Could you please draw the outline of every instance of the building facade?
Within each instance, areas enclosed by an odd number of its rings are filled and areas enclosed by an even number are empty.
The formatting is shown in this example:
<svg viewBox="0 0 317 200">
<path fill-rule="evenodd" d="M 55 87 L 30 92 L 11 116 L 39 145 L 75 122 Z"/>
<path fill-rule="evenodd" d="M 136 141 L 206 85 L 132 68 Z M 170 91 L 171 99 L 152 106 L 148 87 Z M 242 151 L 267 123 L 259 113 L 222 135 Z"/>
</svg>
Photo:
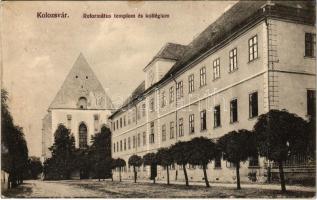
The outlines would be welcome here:
<svg viewBox="0 0 317 200">
<path fill-rule="evenodd" d="M 84 148 L 90 144 L 91 136 L 100 131 L 101 125 L 108 125 L 108 118 L 110 115 L 113 108 L 112 102 L 108 96 L 92 70 L 83 55 L 80 54 L 57 94 L 48 109 L 48 112 L 43 119 L 42 138 L 42 159 L 43 161 L 51 156 L 49 149 L 54 142 L 54 134 L 58 126 L 61 124 L 68 128 L 75 139 L 75 144 L 76 148 Z"/>
<path fill-rule="evenodd" d="M 313 113 L 315 102 L 316 61 L 315 56 L 315 6 L 308 2 L 243 1 L 237 3 L 210 25 L 188 45 L 167 44 L 161 50 L 144 69 L 145 75 L 144 81 L 140 84 L 127 101 L 115 112 L 110 116 L 112 132 L 112 154 L 114 158 L 123 158 L 127 163 L 130 156 L 134 154 L 141 156 L 151 152 L 155 152 L 162 147 L 168 147 L 179 141 L 185 141 L 201 136 L 216 139 L 233 130 L 244 129 L 252 130 L 258 116 L 267 112 L 271 109 L 285 109 L 306 119 Z M 264 158 L 251 158 L 241 166 L 241 181 L 247 182 L 256 180 L 264 182 L 267 178 L 267 167 L 272 164 Z M 232 163 L 219 159 L 209 164 L 207 172 L 210 182 L 232 182 L 236 180 L 235 169 Z M 189 181 L 203 181 L 203 171 L 196 166 L 187 165 Z M 170 167 L 171 180 L 180 180 L 185 179 L 180 166 L 174 165 Z M 142 166 L 139 170 L 138 177 L 148 179 L 150 174 L 150 168 Z M 133 177 L 133 168 L 128 166 L 123 169 L 122 177 L 128 179 Z M 158 166 L 157 179 L 162 180 L 166 179 L 166 171 Z"/>
</svg>

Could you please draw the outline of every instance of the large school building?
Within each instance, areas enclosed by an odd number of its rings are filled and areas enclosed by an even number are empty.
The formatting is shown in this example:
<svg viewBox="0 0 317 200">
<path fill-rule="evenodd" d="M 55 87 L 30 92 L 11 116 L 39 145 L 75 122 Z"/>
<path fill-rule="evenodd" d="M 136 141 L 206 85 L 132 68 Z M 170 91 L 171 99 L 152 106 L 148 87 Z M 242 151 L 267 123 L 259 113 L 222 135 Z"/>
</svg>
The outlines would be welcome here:
<svg viewBox="0 0 317 200">
<path fill-rule="evenodd" d="M 259 1 L 242 1 L 235 4 L 187 45 L 168 43 L 157 53 L 144 69 L 144 80 L 135 90 L 123 105 L 110 116 L 112 133 L 112 157 L 121 158 L 128 162 L 129 157 L 134 154 L 141 156 L 151 152 L 155 152 L 162 147 L 168 147 L 179 141 L 187 141 L 200 136 L 216 139 L 233 130 L 244 129 L 252 130 L 258 116 L 272 109 L 285 109 L 306 119 L 312 114 L 315 108 L 315 90 L 316 72 L 315 45 L 316 41 L 315 28 L 315 6 L 313 2 Z M 246 182 L 251 181 L 266 181 L 269 166 L 274 174 L 274 164 L 264 158 L 253 157 L 241 165 L 241 180 Z M 207 171 L 210 182 L 232 182 L 236 180 L 235 169 L 232 163 L 227 162 L 221 158 L 209 163 Z M 315 167 L 310 165 L 304 156 L 295 158 L 289 164 L 292 168 L 285 168 L 286 176 L 295 175 L 297 171 L 304 172 L 309 176 L 315 171 Z M 189 181 L 203 181 L 203 172 L 199 166 L 187 165 Z M 184 176 L 181 166 L 172 165 L 170 173 L 171 180 L 183 180 Z M 150 177 L 150 168 L 142 166 L 138 170 L 138 177 L 146 179 Z M 133 179 L 133 168 L 128 166 L 122 172 L 123 179 Z M 157 179 L 166 180 L 166 171 L 158 166 Z"/>
</svg>

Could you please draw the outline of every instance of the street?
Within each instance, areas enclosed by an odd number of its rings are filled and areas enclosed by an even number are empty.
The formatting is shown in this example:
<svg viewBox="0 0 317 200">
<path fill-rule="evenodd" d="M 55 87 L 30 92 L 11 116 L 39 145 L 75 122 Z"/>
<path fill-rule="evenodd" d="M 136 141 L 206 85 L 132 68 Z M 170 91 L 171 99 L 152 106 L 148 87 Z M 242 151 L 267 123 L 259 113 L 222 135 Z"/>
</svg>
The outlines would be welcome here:
<svg viewBox="0 0 317 200">
<path fill-rule="evenodd" d="M 207 188 L 199 184 L 192 185 L 188 187 L 180 184 L 173 184 L 168 186 L 164 183 L 158 183 L 154 184 L 149 182 L 134 183 L 130 181 L 119 182 L 117 181 L 111 182 L 111 180 L 102 181 L 90 180 L 51 181 L 31 180 L 26 181 L 21 185 L 18 188 L 12 189 L 3 194 L 4 197 L 29 198 L 43 198 L 47 197 L 66 198 L 86 197 L 103 198 L 174 198 L 232 198 L 267 198 L 300 197 L 304 198 L 315 196 L 315 191 L 313 187 L 288 186 L 289 191 L 283 195 L 278 189 L 278 185 L 272 185 L 272 189 L 268 189 L 268 185 L 264 185 L 264 187 L 259 186 L 260 189 L 255 188 L 256 185 L 252 187 L 246 185 L 246 188 L 242 183 L 242 190 L 236 190 L 233 186 L 235 184 L 223 184 L 217 185 L 211 184 L 211 188 Z"/>
</svg>

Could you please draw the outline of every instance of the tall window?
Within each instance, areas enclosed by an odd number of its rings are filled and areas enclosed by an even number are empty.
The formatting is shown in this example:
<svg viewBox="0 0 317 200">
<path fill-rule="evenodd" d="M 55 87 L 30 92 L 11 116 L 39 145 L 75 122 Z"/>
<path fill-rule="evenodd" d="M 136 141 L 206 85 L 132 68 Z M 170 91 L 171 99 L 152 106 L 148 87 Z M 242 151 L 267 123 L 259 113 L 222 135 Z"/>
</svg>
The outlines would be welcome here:
<svg viewBox="0 0 317 200">
<path fill-rule="evenodd" d="M 123 148 L 121 147 L 123 147 L 122 144 L 122 140 L 120 140 L 120 150 L 121 152 Z"/>
<path fill-rule="evenodd" d="M 174 122 L 170 122 L 170 139 L 173 139 L 174 137 Z"/>
<path fill-rule="evenodd" d="M 128 149 L 131 149 L 131 140 L 129 136 L 128 139 Z"/>
<path fill-rule="evenodd" d="M 258 93 L 256 92 L 249 94 L 249 118 L 252 118 L 258 116 Z"/>
<path fill-rule="evenodd" d="M 312 116 L 316 115 L 315 114 L 315 112 L 316 106 L 315 108 L 316 102 L 316 91 L 314 90 L 307 90 L 307 115 Z"/>
<path fill-rule="evenodd" d="M 214 108 L 214 127 L 219 127 L 221 124 L 221 120 L 220 109 L 220 105 L 216 106 Z"/>
<path fill-rule="evenodd" d="M 161 107 L 164 107 L 166 104 L 166 100 L 165 91 L 162 91 L 161 96 Z"/>
<path fill-rule="evenodd" d="M 258 44 L 257 35 L 255 35 L 255 36 L 249 39 L 249 61 L 251 61 L 257 58 L 258 58 Z"/>
<path fill-rule="evenodd" d="M 87 146 L 87 128 L 85 124 L 83 123 L 82 122 L 79 126 L 79 148 L 86 148 Z"/>
<path fill-rule="evenodd" d="M 200 125 L 201 131 L 206 130 L 207 126 L 206 128 L 206 110 L 204 110 L 200 112 Z"/>
<path fill-rule="evenodd" d="M 183 118 L 180 118 L 179 121 L 179 135 L 181 138 L 184 134 L 183 125 Z"/>
<path fill-rule="evenodd" d="M 117 119 L 116 122 L 117 129 L 119 129 L 119 121 Z"/>
<path fill-rule="evenodd" d="M 229 63 L 230 61 L 229 66 L 229 71 L 231 72 L 235 70 L 236 68 L 237 70 L 237 48 L 232 49 L 229 53 Z"/>
<path fill-rule="evenodd" d="M 120 128 L 122 128 L 122 118 L 120 118 Z"/>
<path fill-rule="evenodd" d="M 142 105 L 142 116 L 145 117 L 146 113 L 146 104 L 144 102 Z"/>
<path fill-rule="evenodd" d="M 117 152 L 119 152 L 119 143 L 118 141 L 116 145 L 117 147 Z"/>
<path fill-rule="evenodd" d="M 68 114 L 67 117 L 67 128 L 70 129 L 71 129 L 71 125 L 72 115 Z"/>
<path fill-rule="evenodd" d="M 137 138 L 137 146 L 140 147 L 141 142 L 141 138 L 140 133 L 138 133 Z"/>
<path fill-rule="evenodd" d="M 126 116 L 124 116 L 123 121 L 124 126 L 126 126 Z"/>
<path fill-rule="evenodd" d="M 183 97 L 183 82 L 181 81 L 180 80 L 177 84 L 176 92 L 177 96 L 178 99 L 182 97 Z"/>
<path fill-rule="evenodd" d="M 205 84 L 206 86 L 206 67 L 202 67 L 200 70 L 200 87 L 204 86 Z"/>
<path fill-rule="evenodd" d="M 149 144 L 150 142 L 151 144 L 155 142 L 154 139 L 154 122 L 151 122 L 150 127 Z"/>
<path fill-rule="evenodd" d="M 133 136 L 133 148 L 136 148 L 136 136 Z"/>
<path fill-rule="evenodd" d="M 305 33 L 305 56 L 310 57 L 315 57 L 316 55 L 315 56 L 316 50 L 316 34 L 310 33 Z"/>
<path fill-rule="evenodd" d="M 99 131 L 99 114 L 94 114 L 94 131 L 97 132 Z"/>
<path fill-rule="evenodd" d="M 153 112 L 154 110 L 154 98 L 151 98 L 150 101 L 150 111 Z"/>
<path fill-rule="evenodd" d="M 191 76 L 190 74 L 188 78 L 189 86 L 189 93 L 192 93 L 194 90 L 194 76 L 192 73 Z"/>
<path fill-rule="evenodd" d="M 126 150 L 126 139 L 124 139 L 124 150 Z"/>
<path fill-rule="evenodd" d="M 194 114 L 190 114 L 189 117 L 189 133 L 192 134 L 195 132 L 194 123 Z"/>
<path fill-rule="evenodd" d="M 146 132 L 143 132 L 143 144 L 145 147 L 146 143 Z"/>
<path fill-rule="evenodd" d="M 174 102 L 174 88 L 172 85 L 169 89 L 169 101 L 170 103 Z"/>
<path fill-rule="evenodd" d="M 237 99 L 234 99 L 230 101 L 230 123 L 233 123 L 238 121 L 238 112 Z"/>
<path fill-rule="evenodd" d="M 166 141 L 166 125 L 164 125 L 166 124 L 162 125 L 162 141 Z"/>
<path fill-rule="evenodd" d="M 114 142 L 113 147 L 114 148 L 113 151 L 116 152 L 116 146 Z"/>
<path fill-rule="evenodd" d="M 217 59 L 213 61 L 213 78 L 214 80 L 218 78 L 220 78 L 220 58 L 217 58 Z"/>
</svg>

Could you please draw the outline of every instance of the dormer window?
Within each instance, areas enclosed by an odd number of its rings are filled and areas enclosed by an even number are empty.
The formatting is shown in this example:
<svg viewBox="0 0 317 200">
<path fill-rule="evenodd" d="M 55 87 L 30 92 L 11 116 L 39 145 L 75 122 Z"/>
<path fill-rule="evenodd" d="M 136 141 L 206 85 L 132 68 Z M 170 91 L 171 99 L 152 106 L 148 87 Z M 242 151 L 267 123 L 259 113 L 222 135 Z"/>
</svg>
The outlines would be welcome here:
<svg viewBox="0 0 317 200">
<path fill-rule="evenodd" d="M 87 109 L 87 99 L 84 97 L 80 97 L 78 101 L 78 107 L 81 109 Z"/>
</svg>

